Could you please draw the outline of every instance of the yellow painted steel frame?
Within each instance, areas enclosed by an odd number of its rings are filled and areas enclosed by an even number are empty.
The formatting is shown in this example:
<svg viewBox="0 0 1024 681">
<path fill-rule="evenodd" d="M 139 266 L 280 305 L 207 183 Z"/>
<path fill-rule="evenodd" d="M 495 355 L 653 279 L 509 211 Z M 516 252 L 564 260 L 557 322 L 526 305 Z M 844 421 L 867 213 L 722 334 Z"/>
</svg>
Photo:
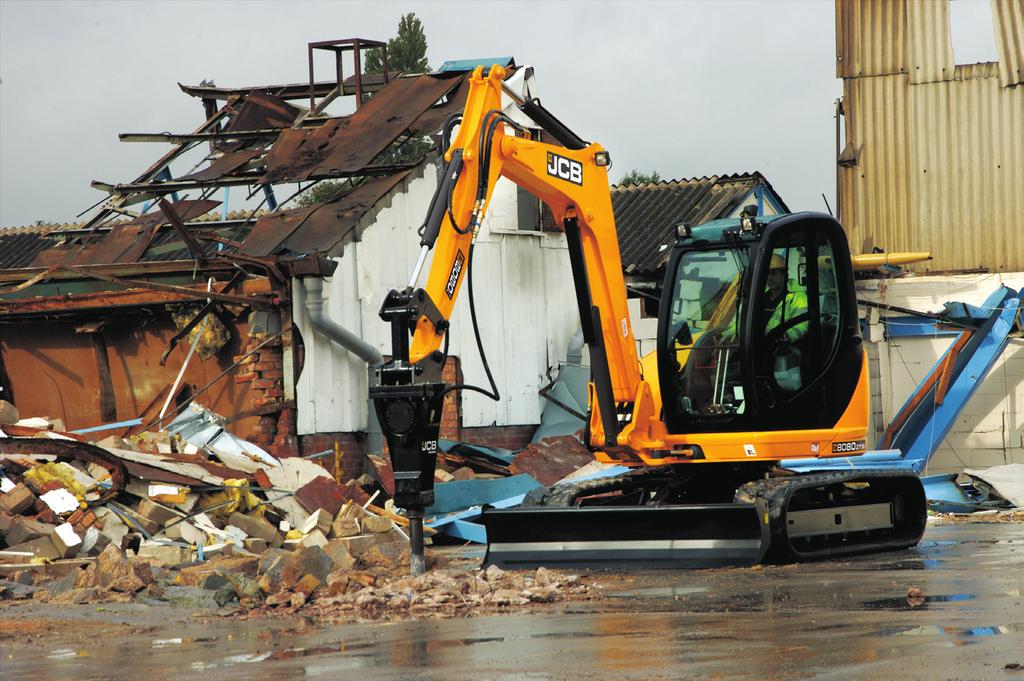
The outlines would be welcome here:
<svg viewBox="0 0 1024 681">
<path fill-rule="evenodd" d="M 462 230 L 473 224 L 478 227 L 470 233 L 459 233 L 446 215 L 436 242 L 425 289 L 443 317 L 449 320 L 469 264 L 470 249 L 499 175 L 507 178 L 547 203 L 559 226 L 566 217 L 578 220 L 592 304 L 599 308 L 615 403 L 633 415 L 617 436 L 617 447 L 595 452 L 598 459 L 632 465 L 660 465 L 696 462 L 687 446 L 699 445 L 705 458 L 699 461 L 758 461 L 826 455 L 833 441 L 864 440 L 869 410 L 866 358 L 854 397 L 838 424 L 828 429 L 747 433 L 669 434 L 662 419 L 655 371 L 651 376 L 653 387 L 644 377 L 631 327 L 606 168 L 596 164 L 596 156 L 605 149 L 594 142 L 577 151 L 513 135 L 504 123 L 498 124 L 493 136 L 485 201 L 477 203 L 480 140 L 494 111 L 502 110 L 502 83 L 508 72 L 495 64 L 486 72 L 479 66 L 471 76 L 462 121 L 445 158 L 450 161 L 454 150 L 462 149 L 463 169 L 452 193 L 452 214 Z M 410 361 L 415 364 L 440 348 L 444 336 L 425 316 L 418 320 L 410 349 Z M 590 446 L 602 447 L 605 440 L 593 383 L 590 387 Z M 862 452 L 844 452 L 845 457 Z"/>
</svg>

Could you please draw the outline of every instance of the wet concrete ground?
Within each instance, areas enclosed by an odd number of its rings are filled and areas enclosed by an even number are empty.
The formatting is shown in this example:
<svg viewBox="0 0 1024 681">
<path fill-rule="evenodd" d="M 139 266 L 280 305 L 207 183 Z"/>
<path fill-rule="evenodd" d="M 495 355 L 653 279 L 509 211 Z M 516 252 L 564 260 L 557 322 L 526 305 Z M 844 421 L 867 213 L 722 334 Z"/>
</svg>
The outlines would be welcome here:
<svg viewBox="0 0 1024 681">
<path fill-rule="evenodd" d="M 851 560 L 766 568 L 595 575 L 607 596 L 595 602 L 555 605 L 527 614 L 376 624 L 314 625 L 302 619 L 194 622 L 185 610 L 133 604 L 106 607 L 29 605 L 0 609 L 5 627 L 18 626 L 18 633 L 0 631 L 0 679 L 19 679 L 285 679 L 305 677 L 340 679 L 518 679 L 1024 679 L 1024 524 L 971 524 L 931 526 L 918 549 Z"/>
</svg>

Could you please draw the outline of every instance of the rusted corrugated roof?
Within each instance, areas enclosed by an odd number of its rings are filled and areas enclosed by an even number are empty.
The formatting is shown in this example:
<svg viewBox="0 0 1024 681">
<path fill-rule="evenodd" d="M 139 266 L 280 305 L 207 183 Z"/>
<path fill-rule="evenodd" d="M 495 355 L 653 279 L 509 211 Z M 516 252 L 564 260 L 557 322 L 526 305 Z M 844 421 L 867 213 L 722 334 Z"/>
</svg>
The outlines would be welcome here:
<svg viewBox="0 0 1024 681">
<path fill-rule="evenodd" d="M 266 159 L 267 170 L 262 183 L 298 182 L 311 179 L 354 174 L 368 166 L 434 104 L 461 83 L 464 74 L 424 75 L 400 78 L 392 81 L 349 117 L 333 119 L 318 128 L 309 129 L 293 128 L 282 132 Z"/>
<path fill-rule="evenodd" d="M 259 219 L 242 245 L 240 253 L 253 256 L 266 256 L 284 253 L 306 254 L 327 252 L 340 243 L 346 243 L 357 237 L 357 226 L 361 218 L 400 182 L 408 175 L 410 171 L 403 171 L 389 175 L 368 179 L 343 196 L 333 201 L 312 206 L 275 212 Z"/>
<path fill-rule="evenodd" d="M 688 179 L 644 185 L 614 186 L 611 193 L 623 266 L 627 272 L 653 272 L 664 265 L 670 253 L 670 246 L 674 242 L 676 226 L 682 222 L 694 225 L 731 215 L 741 206 L 741 202 L 759 185 L 765 185 L 784 212 L 789 210 L 761 174 L 755 172 L 741 174 Z"/>
</svg>

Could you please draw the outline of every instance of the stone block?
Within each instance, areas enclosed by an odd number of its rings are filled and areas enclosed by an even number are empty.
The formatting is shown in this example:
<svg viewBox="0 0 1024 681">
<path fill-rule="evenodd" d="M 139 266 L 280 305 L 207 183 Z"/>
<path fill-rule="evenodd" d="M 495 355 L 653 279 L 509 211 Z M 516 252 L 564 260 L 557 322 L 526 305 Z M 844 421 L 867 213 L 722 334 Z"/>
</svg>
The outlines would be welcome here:
<svg viewBox="0 0 1024 681">
<path fill-rule="evenodd" d="M 143 498 L 139 502 L 136 508 L 137 513 L 141 516 L 161 527 L 171 520 L 179 517 L 175 512 L 149 499 Z"/>
<path fill-rule="evenodd" d="M 377 544 L 381 535 L 373 534 L 365 534 L 350 537 L 340 538 L 336 540 L 346 547 L 351 555 L 357 558 Z"/>
<path fill-rule="evenodd" d="M 310 547 L 315 546 L 324 547 L 328 542 L 328 540 L 324 533 L 318 529 L 314 529 L 300 540 L 300 545 L 304 547 Z"/>
<path fill-rule="evenodd" d="M 170 544 L 164 544 L 156 542 L 144 542 L 140 546 L 136 555 L 141 558 L 152 560 L 164 566 L 175 566 L 188 561 L 191 559 L 191 551 L 183 547 Z"/>
<path fill-rule="evenodd" d="M 331 536 L 334 538 L 341 538 L 354 536 L 360 534 L 361 530 L 358 519 L 351 517 L 346 517 L 334 521 L 331 526 Z"/>
<path fill-rule="evenodd" d="M 372 533 L 388 533 L 394 527 L 394 523 L 390 519 L 380 516 L 368 515 L 362 519 L 362 526 L 364 531 Z"/>
<path fill-rule="evenodd" d="M 0 400 L 0 424 L 5 425 L 12 425 L 17 423 L 20 418 L 18 409 L 12 404 L 5 400 Z"/>
<path fill-rule="evenodd" d="M 323 509 L 317 509 L 310 514 L 306 521 L 300 529 L 303 533 L 308 534 L 318 529 L 325 536 L 330 533 L 333 520 L 332 514 Z"/>
<path fill-rule="evenodd" d="M 0 494 L 0 511 L 13 515 L 17 515 L 22 513 L 33 507 L 37 499 L 30 489 L 22 483 L 17 483 L 13 489 L 8 492 Z"/>
<path fill-rule="evenodd" d="M 335 539 L 328 542 L 323 548 L 325 552 L 331 560 L 333 570 L 347 570 L 353 567 L 355 563 L 355 559 L 344 542 Z"/>
<path fill-rule="evenodd" d="M 266 540 L 256 537 L 248 537 L 243 542 L 243 548 L 247 551 L 257 554 L 261 554 L 269 548 Z"/>
<path fill-rule="evenodd" d="M 258 538 L 269 544 L 277 537 L 278 533 L 275 527 L 262 518 L 255 516 L 242 514 L 235 511 L 228 519 L 228 523 L 237 527 L 246 533 L 249 537 Z"/>
</svg>

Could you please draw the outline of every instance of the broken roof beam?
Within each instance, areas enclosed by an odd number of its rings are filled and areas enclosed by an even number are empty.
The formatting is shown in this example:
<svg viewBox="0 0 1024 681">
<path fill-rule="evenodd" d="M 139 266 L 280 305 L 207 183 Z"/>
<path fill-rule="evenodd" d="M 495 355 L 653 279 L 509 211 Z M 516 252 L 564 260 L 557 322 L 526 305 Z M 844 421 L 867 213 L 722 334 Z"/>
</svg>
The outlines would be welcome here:
<svg viewBox="0 0 1024 681">
<path fill-rule="evenodd" d="M 147 281 L 123 279 L 94 270 L 87 270 L 69 265 L 64 265 L 62 268 L 78 274 L 84 277 L 97 279 L 129 289 L 147 289 L 170 293 L 175 293 L 189 299 L 197 298 L 197 292 L 189 287 Z M 247 306 L 256 309 L 273 309 L 270 301 L 259 298 L 222 293 L 219 291 L 227 285 L 221 285 L 218 289 L 212 291 L 200 290 L 198 297 L 225 303 Z"/>
<path fill-rule="evenodd" d="M 309 99 L 310 83 L 304 83 L 255 86 L 236 88 L 227 88 L 199 85 L 192 86 L 179 83 L 179 88 L 188 95 L 202 99 L 223 100 L 252 93 L 269 94 L 285 100 Z M 382 74 L 362 74 L 361 84 L 363 93 L 371 93 L 381 90 L 386 84 Z M 313 84 L 315 97 L 323 97 L 337 87 L 337 81 L 318 81 Z M 343 81 L 344 96 L 355 95 L 355 78 L 351 76 Z"/>
<path fill-rule="evenodd" d="M 155 142 L 160 143 L 183 144 L 193 142 L 218 141 L 265 141 L 270 142 L 280 134 L 281 129 L 267 129 L 265 130 L 250 130 L 231 132 L 225 131 L 219 132 L 176 134 L 167 132 L 157 133 L 121 133 L 117 136 L 121 142 Z"/>
<path fill-rule="evenodd" d="M 143 182 L 123 184 L 113 184 L 95 180 L 90 184 L 94 188 L 118 196 L 123 196 L 145 192 L 145 195 L 131 196 L 131 201 L 126 201 L 124 205 L 129 205 L 165 195 L 169 193 L 222 187 L 255 185 L 261 183 L 262 173 L 251 173 L 243 176 L 225 176 L 212 181 L 193 181 L 185 180 L 161 182 Z"/>
</svg>

